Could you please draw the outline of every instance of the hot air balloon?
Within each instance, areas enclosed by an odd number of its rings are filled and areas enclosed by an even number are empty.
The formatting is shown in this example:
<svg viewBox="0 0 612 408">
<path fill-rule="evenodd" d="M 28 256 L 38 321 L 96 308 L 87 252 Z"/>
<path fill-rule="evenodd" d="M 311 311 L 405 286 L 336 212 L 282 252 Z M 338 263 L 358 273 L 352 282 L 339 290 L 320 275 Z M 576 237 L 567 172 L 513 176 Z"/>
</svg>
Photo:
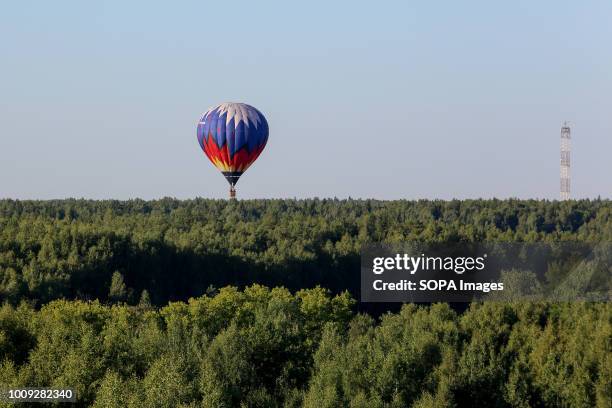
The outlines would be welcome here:
<svg viewBox="0 0 612 408">
<path fill-rule="evenodd" d="M 227 102 L 211 108 L 202 115 L 197 127 L 197 138 L 201 148 L 215 167 L 220 170 L 230 184 L 230 198 L 235 198 L 235 185 L 241 176 L 259 156 L 267 143 L 269 131 L 268 124 L 263 114 L 253 107 L 243 103 L 235 103 Z"/>
</svg>

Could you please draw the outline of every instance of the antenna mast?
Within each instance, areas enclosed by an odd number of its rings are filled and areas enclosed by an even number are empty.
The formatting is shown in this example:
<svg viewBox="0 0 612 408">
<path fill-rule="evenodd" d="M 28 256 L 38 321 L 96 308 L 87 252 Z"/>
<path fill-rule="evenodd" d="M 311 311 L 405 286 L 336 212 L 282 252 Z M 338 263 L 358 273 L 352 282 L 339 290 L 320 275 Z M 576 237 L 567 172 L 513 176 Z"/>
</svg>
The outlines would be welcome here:
<svg viewBox="0 0 612 408">
<path fill-rule="evenodd" d="M 561 200 L 566 200 L 570 199 L 570 147 L 571 133 L 570 128 L 567 122 L 564 123 L 561 129 L 560 163 L 560 196 Z"/>
</svg>

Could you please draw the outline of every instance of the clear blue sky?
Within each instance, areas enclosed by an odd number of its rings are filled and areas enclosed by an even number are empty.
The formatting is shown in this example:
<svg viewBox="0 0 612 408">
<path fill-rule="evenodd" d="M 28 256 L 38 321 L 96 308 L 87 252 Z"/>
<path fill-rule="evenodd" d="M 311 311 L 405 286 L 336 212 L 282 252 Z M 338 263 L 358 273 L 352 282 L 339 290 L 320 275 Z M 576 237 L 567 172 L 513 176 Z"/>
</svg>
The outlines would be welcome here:
<svg viewBox="0 0 612 408">
<path fill-rule="evenodd" d="M 0 198 L 85 198 L 227 197 L 228 184 L 199 150 L 195 130 L 199 115 L 212 105 L 225 101 L 247 102 L 267 116 L 271 131 L 267 149 L 238 183 L 239 198 L 272 197 L 475 198 L 484 197 L 557 198 L 559 189 L 559 130 L 564 119 L 573 123 L 573 197 L 612 197 L 612 3 L 608 1 L 475 1 L 335 2 L 331 1 L 277 2 L 25 1 L 5 2 L 0 13 Z"/>
</svg>

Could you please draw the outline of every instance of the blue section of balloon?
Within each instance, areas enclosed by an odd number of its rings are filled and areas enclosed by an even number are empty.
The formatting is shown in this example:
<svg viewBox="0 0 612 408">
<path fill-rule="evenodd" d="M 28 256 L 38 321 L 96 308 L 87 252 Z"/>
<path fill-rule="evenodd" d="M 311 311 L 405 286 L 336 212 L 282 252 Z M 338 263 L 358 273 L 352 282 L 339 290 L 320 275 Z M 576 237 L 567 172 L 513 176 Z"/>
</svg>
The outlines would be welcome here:
<svg viewBox="0 0 612 408">
<path fill-rule="evenodd" d="M 221 148 L 227 144 L 227 148 L 231 157 L 243 148 L 251 152 L 266 143 L 269 131 L 267 122 L 264 116 L 257 110 L 251 106 L 244 104 L 226 103 L 211 109 L 202 116 L 198 125 L 198 141 L 201 147 L 204 148 L 204 138 L 210 135 L 215 141 L 218 147 Z"/>
</svg>

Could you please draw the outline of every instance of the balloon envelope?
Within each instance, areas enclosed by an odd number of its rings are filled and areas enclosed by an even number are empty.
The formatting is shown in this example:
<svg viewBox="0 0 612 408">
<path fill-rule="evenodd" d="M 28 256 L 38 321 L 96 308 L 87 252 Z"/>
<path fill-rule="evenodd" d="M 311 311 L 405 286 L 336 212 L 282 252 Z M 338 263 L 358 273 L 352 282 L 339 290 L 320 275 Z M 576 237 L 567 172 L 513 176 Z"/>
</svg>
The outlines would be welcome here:
<svg viewBox="0 0 612 408">
<path fill-rule="evenodd" d="M 259 156 L 267 143 L 269 130 L 267 121 L 261 112 L 249 105 L 242 103 L 230 103 L 221 104 L 208 110 L 201 118 L 197 127 L 197 136 L 200 146 L 208 158 L 222 173 L 233 187 L 240 177 Z"/>
</svg>

